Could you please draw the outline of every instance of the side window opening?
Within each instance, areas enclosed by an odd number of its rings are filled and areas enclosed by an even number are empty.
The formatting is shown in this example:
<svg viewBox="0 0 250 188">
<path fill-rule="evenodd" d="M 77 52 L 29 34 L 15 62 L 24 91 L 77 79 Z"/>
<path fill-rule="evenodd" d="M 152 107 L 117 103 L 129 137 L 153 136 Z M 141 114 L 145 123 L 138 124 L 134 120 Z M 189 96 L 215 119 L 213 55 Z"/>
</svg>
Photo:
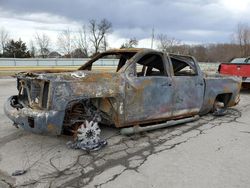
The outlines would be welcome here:
<svg viewBox="0 0 250 188">
<path fill-rule="evenodd" d="M 197 74 L 197 70 L 194 62 L 187 59 L 174 57 L 170 57 L 171 61 L 173 66 L 174 76 L 196 76 Z"/>
<path fill-rule="evenodd" d="M 161 56 L 158 54 L 148 54 L 144 56 L 137 62 L 136 67 L 137 75 L 138 77 L 147 76 L 166 76 L 164 67 L 164 63 Z"/>
</svg>

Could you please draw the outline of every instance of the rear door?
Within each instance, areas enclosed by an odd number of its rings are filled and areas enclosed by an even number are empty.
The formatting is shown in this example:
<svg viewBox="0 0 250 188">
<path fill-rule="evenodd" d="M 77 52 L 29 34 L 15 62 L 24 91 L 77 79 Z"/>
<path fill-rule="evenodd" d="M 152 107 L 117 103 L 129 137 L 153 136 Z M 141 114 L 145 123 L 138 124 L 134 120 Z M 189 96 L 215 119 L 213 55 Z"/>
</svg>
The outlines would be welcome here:
<svg viewBox="0 0 250 188">
<path fill-rule="evenodd" d="M 173 98 L 174 102 L 173 116 L 178 117 L 184 117 L 193 115 L 198 113 L 202 107 L 204 94 L 204 80 L 201 72 L 199 68 L 198 68 L 194 59 L 190 57 L 174 55 L 170 55 L 170 59 L 173 67 L 173 71 L 174 77 L 173 75 L 174 94 Z"/>
</svg>

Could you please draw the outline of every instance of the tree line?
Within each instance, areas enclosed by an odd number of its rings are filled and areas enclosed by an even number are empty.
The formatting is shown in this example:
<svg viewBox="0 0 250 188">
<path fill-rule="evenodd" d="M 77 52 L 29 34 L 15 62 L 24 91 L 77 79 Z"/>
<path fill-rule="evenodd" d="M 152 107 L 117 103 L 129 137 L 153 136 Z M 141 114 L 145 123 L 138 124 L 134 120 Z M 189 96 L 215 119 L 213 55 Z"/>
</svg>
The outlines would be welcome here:
<svg viewBox="0 0 250 188">
<path fill-rule="evenodd" d="M 107 37 L 112 31 L 112 23 L 106 19 L 103 19 L 99 21 L 91 19 L 88 24 L 84 25 L 76 32 L 71 31 L 69 28 L 58 33 L 56 47 L 57 45 L 57 50 L 53 50 L 50 37 L 45 33 L 35 33 L 28 46 L 27 44 L 20 39 L 16 41 L 10 38 L 9 32 L 3 28 L 0 29 L 0 57 L 26 58 L 33 57 L 38 57 L 42 58 L 53 57 L 80 58 L 90 57 L 100 52 L 105 51 L 109 48 L 108 37 Z M 245 57 L 250 55 L 250 28 L 247 24 L 239 23 L 236 28 L 235 32 L 230 37 L 231 41 L 227 43 L 205 44 L 200 44 L 194 45 L 182 43 L 182 41 L 170 36 L 166 34 L 158 34 L 155 41 L 157 49 L 167 52 L 194 56 L 198 61 L 207 62 L 227 62 L 236 57 Z M 132 48 L 138 46 L 138 40 L 132 36 L 119 47 L 122 48 Z"/>
<path fill-rule="evenodd" d="M 173 37 L 169 37 L 168 35 L 164 34 L 158 34 L 157 48 L 163 51 L 174 53 L 189 55 L 195 56 L 197 60 L 201 62 L 227 62 L 237 57 L 245 57 L 250 56 L 250 27 L 246 24 L 240 22 L 237 26 L 235 32 L 228 38 L 231 38 L 231 41 L 227 43 L 205 44 L 201 44 L 193 45 L 184 44 L 179 40 Z"/>
<path fill-rule="evenodd" d="M 112 23 L 105 19 L 98 21 L 93 19 L 86 25 L 84 25 L 76 32 L 71 31 L 69 28 L 62 31 L 58 33 L 56 45 L 58 50 L 53 50 L 53 45 L 49 36 L 45 33 L 35 33 L 32 40 L 31 38 L 28 48 L 27 44 L 20 39 L 16 41 L 10 38 L 9 32 L 4 28 L 0 28 L 0 57 L 26 58 L 31 57 L 39 57 L 43 58 L 52 57 L 80 58 L 89 57 L 99 52 L 107 50 L 108 46 L 107 36 L 112 32 Z"/>
</svg>

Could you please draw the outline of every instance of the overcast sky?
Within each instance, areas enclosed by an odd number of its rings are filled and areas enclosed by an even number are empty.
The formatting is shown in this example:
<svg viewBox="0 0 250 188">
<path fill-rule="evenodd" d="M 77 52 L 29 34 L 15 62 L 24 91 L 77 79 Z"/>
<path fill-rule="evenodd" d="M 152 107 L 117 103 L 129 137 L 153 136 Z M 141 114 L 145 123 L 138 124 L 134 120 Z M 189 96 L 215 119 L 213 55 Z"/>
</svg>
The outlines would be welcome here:
<svg viewBox="0 0 250 188">
<path fill-rule="evenodd" d="M 122 42 L 128 38 L 135 37 L 140 40 L 140 47 L 150 47 L 150 39 L 153 26 L 156 34 L 162 33 L 178 39 L 186 43 L 203 43 L 230 42 L 230 36 L 235 30 L 238 22 L 250 24 L 250 0 L 111 0 L 23 0 L 0 0 L 0 26 L 10 31 L 13 38 L 20 38 L 27 42 L 34 37 L 34 32 L 46 32 L 52 39 L 56 39 L 59 31 L 69 28 L 76 32 L 80 26 L 87 23 L 91 19 L 100 19 L 105 18 L 112 22 L 113 28 L 113 32 L 109 38 L 109 45 L 112 47 L 119 47 Z"/>
</svg>

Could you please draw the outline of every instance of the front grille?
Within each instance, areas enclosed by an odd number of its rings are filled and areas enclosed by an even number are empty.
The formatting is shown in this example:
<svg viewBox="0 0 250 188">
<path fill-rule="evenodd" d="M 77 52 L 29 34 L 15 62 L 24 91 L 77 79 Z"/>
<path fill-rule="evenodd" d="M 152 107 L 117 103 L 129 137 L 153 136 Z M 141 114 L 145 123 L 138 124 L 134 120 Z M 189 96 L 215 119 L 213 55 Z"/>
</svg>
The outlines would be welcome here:
<svg viewBox="0 0 250 188">
<path fill-rule="evenodd" d="M 23 104 L 32 108 L 47 108 L 48 95 L 49 91 L 49 83 L 48 81 L 36 80 L 31 80 L 25 79 L 27 80 L 19 80 L 18 86 L 19 92 L 19 101 Z"/>
<path fill-rule="evenodd" d="M 29 90 L 27 82 L 23 80 L 18 79 L 17 82 L 18 83 L 17 87 L 19 92 L 18 95 L 18 99 L 19 103 L 20 103 L 24 106 L 29 106 L 29 99 L 28 94 L 29 96 Z"/>
<path fill-rule="evenodd" d="M 41 97 L 41 83 L 39 82 L 33 81 L 35 82 L 32 82 L 30 89 L 30 91 L 31 103 L 35 105 L 38 105 Z"/>
<path fill-rule="evenodd" d="M 31 128 L 34 128 L 35 127 L 34 118 L 32 117 L 28 117 L 28 123 Z"/>
<path fill-rule="evenodd" d="M 42 108 L 47 108 L 48 97 L 49 89 L 49 83 L 50 82 L 46 81 L 45 80 L 43 89 L 42 102 Z"/>
</svg>

